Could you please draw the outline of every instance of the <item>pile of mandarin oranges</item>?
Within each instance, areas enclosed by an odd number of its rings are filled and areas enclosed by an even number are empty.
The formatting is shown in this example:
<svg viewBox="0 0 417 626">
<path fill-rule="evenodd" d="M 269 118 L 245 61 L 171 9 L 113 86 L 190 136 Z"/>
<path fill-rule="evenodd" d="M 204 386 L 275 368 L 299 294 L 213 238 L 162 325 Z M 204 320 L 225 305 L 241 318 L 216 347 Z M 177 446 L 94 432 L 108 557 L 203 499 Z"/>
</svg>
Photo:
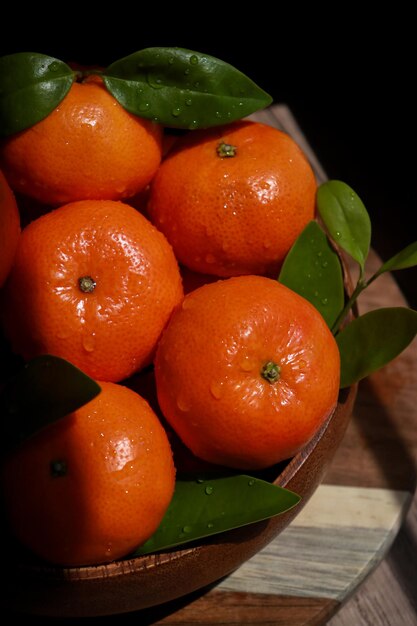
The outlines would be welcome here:
<svg viewBox="0 0 417 626">
<path fill-rule="evenodd" d="M 315 214 L 316 180 L 308 161 L 292 138 L 277 129 L 247 120 L 171 136 L 157 124 L 127 112 L 106 89 L 97 75 L 80 82 L 75 82 L 62 102 L 42 121 L 1 141 L 0 148 L 0 269 L 2 330 L 13 351 L 27 360 L 45 353 L 64 358 L 98 382 L 102 391 L 90 403 L 33 435 L 3 460 L 2 475 L 5 508 L 15 536 L 41 558 L 64 566 L 98 564 L 126 556 L 155 532 L 171 502 L 181 459 L 175 456 L 176 436 L 188 449 L 195 463 L 255 471 L 289 458 L 301 449 L 333 410 L 338 396 L 340 368 L 338 346 L 321 316 L 312 305 L 277 281 L 278 270 L 295 239 Z M 156 389 L 157 402 L 141 396 L 146 393 L 151 378 Z"/>
</svg>

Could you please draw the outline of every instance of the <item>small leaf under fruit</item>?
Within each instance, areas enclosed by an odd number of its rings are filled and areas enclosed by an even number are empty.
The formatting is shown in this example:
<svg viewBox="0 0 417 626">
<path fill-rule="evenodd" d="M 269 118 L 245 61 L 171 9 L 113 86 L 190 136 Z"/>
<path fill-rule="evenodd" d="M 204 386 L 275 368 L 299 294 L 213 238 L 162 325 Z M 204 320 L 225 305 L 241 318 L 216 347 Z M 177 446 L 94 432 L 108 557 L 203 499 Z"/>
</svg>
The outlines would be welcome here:
<svg viewBox="0 0 417 626">
<path fill-rule="evenodd" d="M 296 240 L 286 257 L 279 276 L 279 281 L 305 298 L 318 309 L 328 325 L 331 328 L 343 308 L 344 302 L 344 288 L 342 272 L 339 257 L 330 244 L 325 234 L 316 221 L 311 221 Z"/>
<path fill-rule="evenodd" d="M 300 497 L 295 493 L 259 479 L 244 475 L 219 476 L 215 475 L 203 475 L 199 477 L 181 477 L 177 479 L 174 496 L 161 524 L 152 537 L 135 551 L 135 555 L 142 555 L 184 544 L 199 539 L 266 519 L 289 510 L 300 501 Z"/>
<path fill-rule="evenodd" d="M 363 272 L 369 250 L 371 237 L 371 224 L 368 212 L 359 197 L 352 188 L 342 181 L 330 180 L 319 186 L 317 193 L 317 204 L 320 215 L 333 240 L 354 259 L 358 262 Z"/>
<path fill-rule="evenodd" d="M 401 353 L 411 342 L 417 334 L 417 312 L 405 307 L 379 308 L 355 319 L 336 335 L 336 340 L 339 348 L 341 359 L 341 379 L 340 384 L 341 388 L 347 387 L 355 383 L 384 366 Z"/>
<path fill-rule="evenodd" d="M 44 427 L 76 410 L 97 396 L 101 389 L 97 383 L 69 362 L 56 356 L 48 355 L 42 355 L 28 362 L 20 372 L 4 386 L 0 394 L 0 429 L 2 445 L 4 451 L 14 447 Z"/>
</svg>

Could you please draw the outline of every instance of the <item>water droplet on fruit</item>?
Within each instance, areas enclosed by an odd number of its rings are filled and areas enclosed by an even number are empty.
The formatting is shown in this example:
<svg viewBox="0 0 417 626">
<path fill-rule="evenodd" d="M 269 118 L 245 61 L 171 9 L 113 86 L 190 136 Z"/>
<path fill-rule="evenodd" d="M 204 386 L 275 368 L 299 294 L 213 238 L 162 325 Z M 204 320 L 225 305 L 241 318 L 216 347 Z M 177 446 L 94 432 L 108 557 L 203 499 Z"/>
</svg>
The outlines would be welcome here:
<svg viewBox="0 0 417 626">
<path fill-rule="evenodd" d="M 326 268 L 328 266 L 328 262 L 327 261 L 323 261 L 321 266 L 323 267 L 321 268 Z"/>
<path fill-rule="evenodd" d="M 243 357 L 239 363 L 240 368 L 244 371 L 248 372 L 252 371 L 256 366 L 256 364 L 253 359 L 248 356 Z"/>
<path fill-rule="evenodd" d="M 50 71 L 55 72 L 59 70 L 60 64 L 57 62 L 55 61 L 51 63 L 48 68 Z"/>
<path fill-rule="evenodd" d="M 177 406 L 179 410 L 183 412 L 187 412 L 190 408 L 189 402 L 188 401 L 183 395 L 179 395 L 177 401 Z"/>
<path fill-rule="evenodd" d="M 212 495 L 213 493 L 213 487 L 210 485 L 209 485 L 205 487 L 205 494 L 208 495 Z"/>
<path fill-rule="evenodd" d="M 224 389 L 224 383 L 220 381 L 212 381 L 210 385 L 210 392 L 215 399 L 219 400 L 221 397 L 223 393 Z"/>
<path fill-rule="evenodd" d="M 148 102 L 142 102 L 144 103 L 140 103 L 138 108 L 140 112 L 145 112 L 149 107 L 150 106 Z"/>
<path fill-rule="evenodd" d="M 221 112 L 217 111 L 216 112 L 215 114 L 216 118 L 221 118 L 222 116 Z"/>
<path fill-rule="evenodd" d="M 328 302 L 328 298 L 323 298 L 321 301 L 322 305 L 327 305 Z"/>
<path fill-rule="evenodd" d="M 95 348 L 96 344 L 95 333 L 91 333 L 91 334 L 84 336 L 82 340 L 82 344 L 84 349 L 88 352 L 93 352 Z"/>
<path fill-rule="evenodd" d="M 335 235 L 338 239 L 339 238 L 342 236 L 340 231 L 336 231 Z"/>
<path fill-rule="evenodd" d="M 187 75 L 190 73 L 190 69 L 188 68 L 184 70 L 184 74 Z"/>
<path fill-rule="evenodd" d="M 248 486 L 253 486 L 255 484 L 255 480 L 254 479 L 250 479 L 248 482 Z"/>
<path fill-rule="evenodd" d="M 196 482 L 200 484 L 204 483 L 205 482 L 203 478 L 200 477 L 196 479 Z"/>
<path fill-rule="evenodd" d="M 193 120 L 188 126 L 189 130 L 193 130 L 199 127 L 197 126 L 199 125 L 197 120 Z"/>
<path fill-rule="evenodd" d="M 168 61 L 168 62 L 171 66 L 173 64 L 175 60 L 174 57 L 170 57 Z"/>
<path fill-rule="evenodd" d="M 197 65 L 198 63 L 198 57 L 195 55 L 191 55 L 189 60 L 192 65 Z"/>
<path fill-rule="evenodd" d="M 181 110 L 178 106 L 177 108 L 174 108 L 171 112 L 172 116 L 177 117 L 181 114 Z"/>
<path fill-rule="evenodd" d="M 190 534 L 192 531 L 192 527 L 187 525 L 182 527 L 182 532 L 186 534 Z"/>
<path fill-rule="evenodd" d="M 185 100 L 185 105 L 187 106 L 191 106 L 192 104 L 192 100 L 189 98 Z"/>
<path fill-rule="evenodd" d="M 215 525 L 211 522 L 209 522 L 208 524 L 207 522 L 207 527 L 208 529 L 212 529 L 214 526 Z"/>
</svg>

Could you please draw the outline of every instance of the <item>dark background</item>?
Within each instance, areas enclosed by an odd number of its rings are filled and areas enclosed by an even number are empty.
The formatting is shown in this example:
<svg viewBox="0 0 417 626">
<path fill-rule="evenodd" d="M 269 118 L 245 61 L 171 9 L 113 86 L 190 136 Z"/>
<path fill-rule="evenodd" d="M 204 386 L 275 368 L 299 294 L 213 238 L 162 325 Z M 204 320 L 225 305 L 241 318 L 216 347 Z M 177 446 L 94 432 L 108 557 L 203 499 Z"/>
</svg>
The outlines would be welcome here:
<svg viewBox="0 0 417 626">
<path fill-rule="evenodd" d="M 246 15 L 243 25 L 214 14 L 201 4 L 195 6 L 196 20 L 188 26 L 176 16 L 167 36 L 154 25 L 160 11 L 157 4 L 151 20 L 119 13 L 107 19 L 104 24 L 89 23 L 79 16 L 64 17 L 53 27 L 37 27 L 23 33 L 15 29 L 1 44 L 1 54 L 27 50 L 42 52 L 69 61 L 76 61 L 82 64 L 107 64 L 121 57 L 148 46 L 180 46 L 217 56 L 237 67 L 272 95 L 276 102 L 284 102 L 289 105 L 330 178 L 338 178 L 350 184 L 361 197 L 370 213 L 373 227 L 372 244 L 384 261 L 417 238 L 416 217 L 417 197 L 415 145 L 416 135 L 414 90 L 416 77 L 415 61 L 417 57 L 411 16 L 395 8 L 384 14 L 381 9 L 366 20 L 360 12 L 348 11 L 341 4 L 338 16 L 328 13 L 321 17 L 306 15 L 305 8 L 297 7 L 298 15 L 282 15 L 279 5 L 275 17 Z M 394 274 L 411 306 L 417 309 L 417 269 L 408 269 Z"/>
</svg>

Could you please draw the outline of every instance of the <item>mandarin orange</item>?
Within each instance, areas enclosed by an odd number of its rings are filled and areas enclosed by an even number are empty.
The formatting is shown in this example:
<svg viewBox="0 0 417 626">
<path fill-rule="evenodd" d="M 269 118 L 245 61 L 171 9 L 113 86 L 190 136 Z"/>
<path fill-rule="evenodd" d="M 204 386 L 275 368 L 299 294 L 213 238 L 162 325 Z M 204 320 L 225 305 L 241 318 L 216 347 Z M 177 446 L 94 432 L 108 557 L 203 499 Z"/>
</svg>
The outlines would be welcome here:
<svg viewBox="0 0 417 626">
<path fill-rule="evenodd" d="M 110 199 L 115 200 L 131 197 L 146 187 L 154 175 L 160 163 L 162 150 L 162 129 L 157 125 L 127 112 L 106 89 L 98 77 L 93 76 L 82 83 L 74 83 L 66 97 L 51 114 L 33 126 L 4 140 L 0 147 L 0 163 L 12 188 L 46 204 L 58 205 L 77 200 L 92 199 Z"/>
<path fill-rule="evenodd" d="M 336 342 L 321 315 L 307 300 L 272 279 L 258 276 L 242 276 L 219 281 L 202 287 L 186 295 L 180 308 L 175 311 L 158 345 L 155 362 L 156 385 L 159 403 L 165 418 L 195 455 L 209 462 L 241 469 L 258 469 L 267 467 L 292 456 L 299 451 L 331 414 L 337 402 L 340 372 L 340 359 Z"/>
<path fill-rule="evenodd" d="M 10 278 L 5 287 L 3 302 L 3 320 L 6 333 L 15 351 L 27 359 L 42 353 L 49 353 L 69 360 L 95 379 L 117 382 L 129 376 L 150 362 L 158 339 L 173 310 L 180 302 L 183 296 L 181 279 L 178 266 L 171 248 L 164 236 L 143 215 L 122 202 L 85 200 L 63 206 L 33 221 L 23 230 Z"/>
<path fill-rule="evenodd" d="M 45 428 L 29 439 L 5 459 L 2 471 L 2 479 L 7 515 L 13 532 L 22 543 L 43 559 L 62 565 L 84 565 L 100 563 L 123 557 L 150 537 L 159 525 L 173 495 L 175 479 L 175 472 L 169 441 L 158 419 L 145 400 L 130 389 L 111 383 L 100 383 L 102 391 L 96 398 L 75 412 Z"/>
<path fill-rule="evenodd" d="M 305 156 L 292 138 L 277 129 L 255 122 L 237 122 L 226 126 L 192 132 L 176 141 L 174 148 L 163 162 L 152 182 L 148 209 L 151 220 L 168 238 L 180 263 L 195 271 L 222 276 L 246 274 L 276 274 L 285 256 L 299 234 L 314 215 L 316 184 L 314 174 Z"/>
<path fill-rule="evenodd" d="M 0 287 L 3 285 L 11 268 L 17 247 L 20 234 L 20 221 L 19 212 L 14 195 L 7 182 L 2 172 L 0 170 Z"/>
</svg>

